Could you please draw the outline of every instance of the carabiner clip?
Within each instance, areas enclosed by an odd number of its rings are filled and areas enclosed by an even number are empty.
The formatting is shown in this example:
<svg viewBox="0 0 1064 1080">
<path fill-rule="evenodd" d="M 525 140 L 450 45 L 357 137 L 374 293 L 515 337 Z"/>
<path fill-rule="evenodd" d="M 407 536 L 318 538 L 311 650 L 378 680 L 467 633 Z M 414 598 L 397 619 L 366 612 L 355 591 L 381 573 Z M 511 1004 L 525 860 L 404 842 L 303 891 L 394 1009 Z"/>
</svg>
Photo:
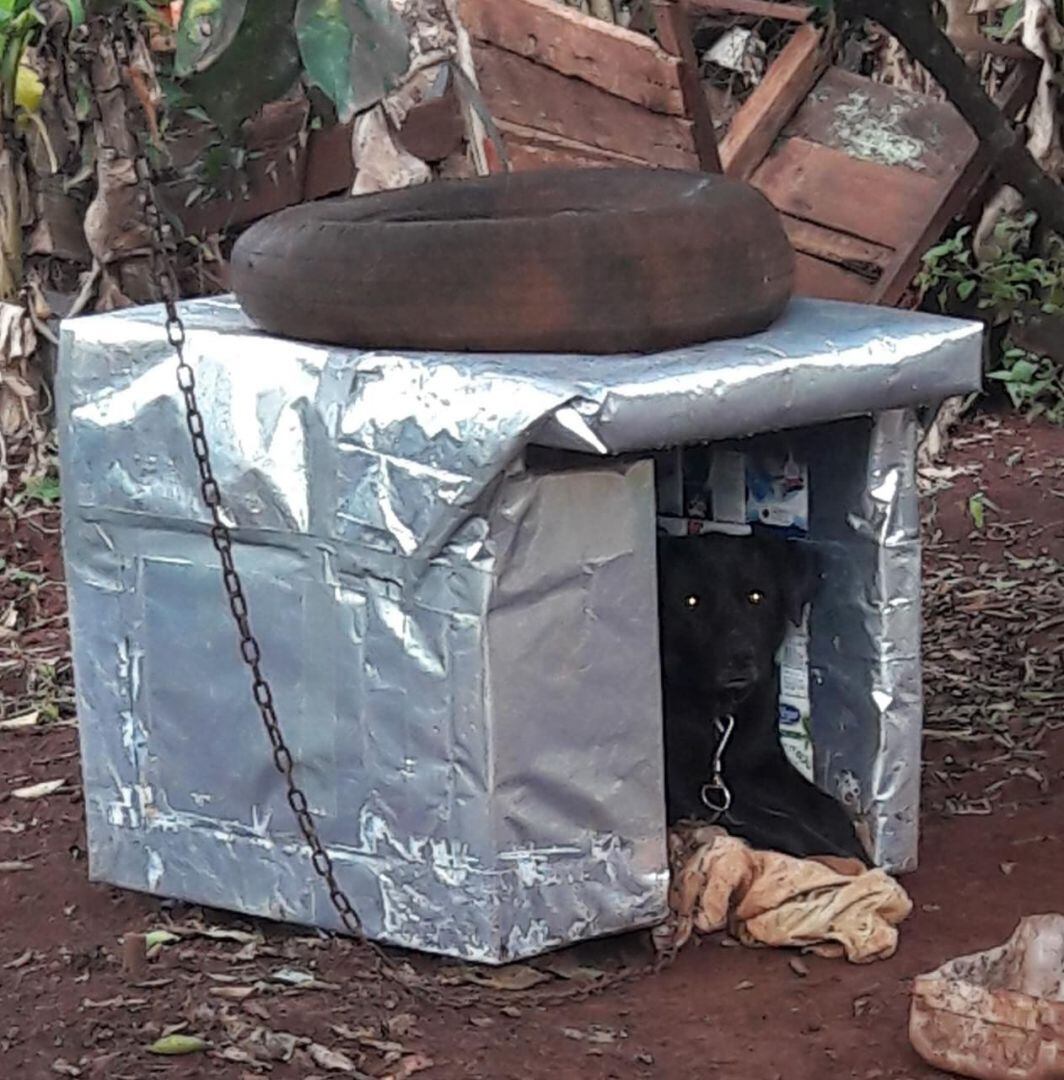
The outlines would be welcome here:
<svg viewBox="0 0 1064 1080">
<path fill-rule="evenodd" d="M 732 795 L 722 778 L 718 776 L 702 786 L 700 794 L 702 803 L 713 813 L 713 824 L 729 811 L 732 803 Z M 714 799 L 719 792 L 719 805 Z"/>
<path fill-rule="evenodd" d="M 724 723 L 719 719 L 714 720 L 720 738 L 715 750 L 711 767 L 711 780 L 702 786 L 700 793 L 701 801 L 713 815 L 711 823 L 715 823 L 730 810 L 733 800 L 733 796 L 724 779 L 723 772 L 723 762 L 725 751 L 733 733 L 735 725 L 735 718 L 729 715 Z"/>
</svg>

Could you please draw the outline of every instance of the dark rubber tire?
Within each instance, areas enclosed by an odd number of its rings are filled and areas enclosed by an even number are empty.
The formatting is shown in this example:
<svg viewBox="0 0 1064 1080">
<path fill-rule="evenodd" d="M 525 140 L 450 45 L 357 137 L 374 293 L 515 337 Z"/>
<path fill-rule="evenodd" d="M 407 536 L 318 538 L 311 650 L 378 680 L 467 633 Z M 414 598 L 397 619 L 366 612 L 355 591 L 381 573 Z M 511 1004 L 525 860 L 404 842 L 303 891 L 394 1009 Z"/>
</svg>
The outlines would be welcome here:
<svg viewBox="0 0 1064 1080">
<path fill-rule="evenodd" d="M 646 168 L 534 172 L 431 184 L 399 191 L 299 205 L 260 221 L 241 236 L 232 253 L 231 282 L 240 304 L 255 324 L 275 335 L 354 347 L 468 351 L 614 353 L 656 351 L 719 338 L 744 336 L 765 329 L 780 315 L 792 292 L 795 259 L 777 213 L 763 196 L 745 183 L 713 175 Z"/>
</svg>

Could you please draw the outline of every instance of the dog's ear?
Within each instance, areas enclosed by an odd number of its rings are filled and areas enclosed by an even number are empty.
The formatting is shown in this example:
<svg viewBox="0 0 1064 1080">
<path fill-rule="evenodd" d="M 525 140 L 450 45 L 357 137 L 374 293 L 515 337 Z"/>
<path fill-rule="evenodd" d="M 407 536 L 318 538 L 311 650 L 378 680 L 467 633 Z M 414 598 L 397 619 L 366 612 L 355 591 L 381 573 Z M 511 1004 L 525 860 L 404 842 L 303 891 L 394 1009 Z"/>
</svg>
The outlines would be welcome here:
<svg viewBox="0 0 1064 1080">
<path fill-rule="evenodd" d="M 800 626 L 806 606 L 812 601 L 819 587 L 820 561 L 815 552 L 809 545 L 788 541 L 786 545 L 787 557 L 786 561 L 787 569 L 785 589 L 786 616 L 793 625 Z"/>
</svg>

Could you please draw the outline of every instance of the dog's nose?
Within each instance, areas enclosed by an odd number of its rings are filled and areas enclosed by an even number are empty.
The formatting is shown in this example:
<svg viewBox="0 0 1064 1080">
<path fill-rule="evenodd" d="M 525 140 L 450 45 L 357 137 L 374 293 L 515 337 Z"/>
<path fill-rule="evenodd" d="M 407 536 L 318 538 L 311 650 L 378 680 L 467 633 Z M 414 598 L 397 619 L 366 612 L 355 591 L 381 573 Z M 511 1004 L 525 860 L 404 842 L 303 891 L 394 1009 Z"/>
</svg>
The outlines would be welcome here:
<svg viewBox="0 0 1064 1080">
<path fill-rule="evenodd" d="M 731 643 L 726 654 L 726 666 L 731 669 L 742 670 L 751 670 L 755 668 L 755 653 L 753 647 L 745 643 Z"/>
<path fill-rule="evenodd" d="M 758 673 L 755 654 L 753 649 L 743 644 L 734 644 L 726 653 L 721 667 L 722 683 L 730 687 L 740 687 L 749 685 L 757 679 Z"/>
</svg>

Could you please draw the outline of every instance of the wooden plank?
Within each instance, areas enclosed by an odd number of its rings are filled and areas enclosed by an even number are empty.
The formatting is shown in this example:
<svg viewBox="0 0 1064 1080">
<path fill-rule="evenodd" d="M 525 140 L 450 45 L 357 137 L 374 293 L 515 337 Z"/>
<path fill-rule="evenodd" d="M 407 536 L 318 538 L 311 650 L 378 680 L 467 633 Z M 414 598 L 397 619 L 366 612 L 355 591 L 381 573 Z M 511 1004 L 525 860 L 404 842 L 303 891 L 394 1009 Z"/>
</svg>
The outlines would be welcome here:
<svg viewBox="0 0 1064 1080">
<path fill-rule="evenodd" d="M 804 23 L 810 19 L 813 11 L 811 6 L 800 4 L 777 2 L 770 0 L 687 0 L 688 5 L 693 11 L 715 12 L 744 15 Z"/>
<path fill-rule="evenodd" d="M 872 300 L 873 285 L 864 278 L 848 271 L 833 263 L 799 253 L 796 256 L 795 295 L 823 299 L 868 303 Z"/>
<path fill-rule="evenodd" d="M 874 302 L 890 305 L 897 305 L 906 294 L 920 267 L 924 253 L 939 239 L 952 220 L 973 204 L 981 206 L 986 200 L 978 195 L 986 187 L 991 175 L 990 154 L 981 148 L 935 206 L 929 208 L 925 227 L 908 248 L 899 251 L 893 264 L 888 267 L 874 295 Z M 1010 118 L 1029 103 L 1036 91 L 1041 67 L 1036 63 L 1021 63 L 1008 77 L 995 99 L 1005 116 Z"/>
<path fill-rule="evenodd" d="M 680 84 L 678 59 L 664 51 L 649 38 L 586 15 L 550 0 L 459 0 L 460 19 L 474 40 L 490 44 L 582 81 L 652 111 L 683 117 L 686 110 Z"/>
<path fill-rule="evenodd" d="M 688 168 L 695 148 L 691 121 L 655 113 L 578 80 L 569 78 L 515 54 L 484 45 L 473 46 L 475 68 L 482 95 L 494 118 L 563 136 L 605 150 L 648 160 L 661 167 Z"/>
<path fill-rule="evenodd" d="M 700 63 L 695 51 L 685 0 L 653 0 L 652 5 L 662 46 L 680 60 L 680 81 L 687 117 L 692 121 L 692 132 L 699 162 L 703 170 L 716 174 L 723 171 L 713 120 L 700 76 Z"/>
<path fill-rule="evenodd" d="M 551 162 L 569 161 L 580 166 L 645 166 L 653 164 L 642 158 L 609 151 L 558 135 L 503 121 L 497 121 L 497 126 L 504 139 L 515 169 L 529 167 L 534 161 Z M 688 167 L 696 170 L 699 163 L 692 152 Z"/>
<path fill-rule="evenodd" d="M 353 122 L 343 125 L 336 125 L 311 132 L 307 144 L 306 172 L 303 197 L 305 201 L 326 197 L 351 188 L 355 175 L 352 151 Z"/>
<path fill-rule="evenodd" d="M 748 179 L 770 150 L 783 128 L 799 108 L 828 62 L 820 30 L 812 26 L 800 26 L 768 70 L 766 76 L 734 117 L 720 148 L 724 169 L 728 174 L 743 179 Z"/>
<path fill-rule="evenodd" d="M 751 180 L 781 212 L 898 250 L 915 241 L 925 226 L 929 206 L 940 203 L 943 185 L 930 177 L 906 168 L 891 167 L 852 158 L 843 152 L 793 137 L 782 142 L 755 172 Z"/>
<path fill-rule="evenodd" d="M 882 278 L 885 268 L 892 264 L 895 258 L 893 249 L 823 227 L 810 222 L 785 215 L 781 215 L 785 230 L 795 251 L 834 264 L 875 284 Z"/>
<path fill-rule="evenodd" d="M 905 167 L 932 177 L 951 181 L 960 174 L 976 151 L 979 143 L 955 108 L 951 104 L 877 83 L 833 66 L 818 81 L 815 94 L 811 95 L 785 128 L 783 133 L 840 150 L 852 157 Z"/>
<path fill-rule="evenodd" d="M 219 232 L 257 219 L 303 201 L 306 150 L 299 153 L 294 163 L 287 160 L 258 159 L 250 160 L 246 168 L 246 194 L 186 204 L 195 183 L 189 181 L 171 181 L 160 186 L 160 197 L 167 211 L 181 220 L 187 233 L 198 235 Z"/>
<path fill-rule="evenodd" d="M 974 34 L 960 33 L 955 36 L 950 33 L 951 40 L 959 52 L 978 55 L 993 55 L 1009 59 L 1030 60 L 1034 55 L 1026 47 L 1019 43 L 1004 42 L 989 38 L 980 32 Z"/>
<path fill-rule="evenodd" d="M 519 142 L 508 142 L 507 146 L 512 170 L 518 172 L 557 168 L 598 168 L 643 166 L 645 163 L 618 158 L 605 158 L 592 152 L 587 152 L 571 147 Z"/>
</svg>

